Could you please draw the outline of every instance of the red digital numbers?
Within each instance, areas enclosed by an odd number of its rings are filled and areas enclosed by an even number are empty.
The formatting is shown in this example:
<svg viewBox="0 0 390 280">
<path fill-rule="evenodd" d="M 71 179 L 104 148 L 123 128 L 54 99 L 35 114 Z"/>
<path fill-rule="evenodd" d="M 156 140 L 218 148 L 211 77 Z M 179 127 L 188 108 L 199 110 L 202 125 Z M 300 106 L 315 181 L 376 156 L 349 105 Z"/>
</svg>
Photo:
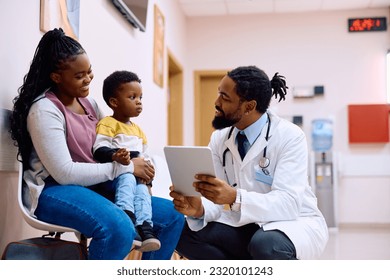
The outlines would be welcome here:
<svg viewBox="0 0 390 280">
<path fill-rule="evenodd" d="M 385 17 L 382 17 L 378 18 L 362 18 L 350 19 L 348 20 L 348 24 L 349 32 L 353 32 L 374 31 L 385 31 L 387 28 L 386 19 Z"/>
</svg>

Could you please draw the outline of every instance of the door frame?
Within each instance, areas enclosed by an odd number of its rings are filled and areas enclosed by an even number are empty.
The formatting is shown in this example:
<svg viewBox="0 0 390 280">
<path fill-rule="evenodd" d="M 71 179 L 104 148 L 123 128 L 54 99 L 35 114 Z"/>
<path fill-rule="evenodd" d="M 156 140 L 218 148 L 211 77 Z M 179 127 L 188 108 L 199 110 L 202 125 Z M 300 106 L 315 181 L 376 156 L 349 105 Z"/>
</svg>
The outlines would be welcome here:
<svg viewBox="0 0 390 280">
<path fill-rule="evenodd" d="M 168 74 L 167 93 L 167 141 L 168 145 L 183 145 L 183 80 L 183 68 L 171 51 L 167 48 L 167 70 Z"/>
<path fill-rule="evenodd" d="M 195 70 L 194 73 L 194 141 L 195 145 L 200 145 L 201 141 L 200 137 L 201 133 L 201 130 L 200 117 L 202 113 L 202 109 L 200 105 L 201 95 L 201 90 L 202 86 L 201 83 L 203 78 L 212 77 L 222 77 L 226 75 L 228 71 L 229 70 Z"/>
</svg>

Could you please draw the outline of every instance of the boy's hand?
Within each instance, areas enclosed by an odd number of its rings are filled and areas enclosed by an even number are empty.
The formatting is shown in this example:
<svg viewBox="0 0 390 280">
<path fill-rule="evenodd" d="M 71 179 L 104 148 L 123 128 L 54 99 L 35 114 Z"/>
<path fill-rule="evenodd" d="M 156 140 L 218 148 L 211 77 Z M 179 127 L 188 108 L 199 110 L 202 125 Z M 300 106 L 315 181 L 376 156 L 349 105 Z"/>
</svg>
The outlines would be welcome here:
<svg viewBox="0 0 390 280">
<path fill-rule="evenodd" d="M 124 148 L 120 148 L 119 150 L 112 155 L 112 160 L 117 162 L 123 165 L 129 165 L 130 163 L 130 152 L 128 151 Z"/>
</svg>

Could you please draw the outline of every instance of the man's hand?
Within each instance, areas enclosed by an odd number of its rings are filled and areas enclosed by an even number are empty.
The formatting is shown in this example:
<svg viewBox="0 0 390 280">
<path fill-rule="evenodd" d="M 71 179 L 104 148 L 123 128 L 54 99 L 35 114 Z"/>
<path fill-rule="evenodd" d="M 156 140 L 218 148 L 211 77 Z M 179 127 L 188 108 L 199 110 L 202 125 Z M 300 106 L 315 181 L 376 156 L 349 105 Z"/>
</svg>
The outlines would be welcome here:
<svg viewBox="0 0 390 280">
<path fill-rule="evenodd" d="M 130 163 L 130 152 L 128 151 L 124 148 L 120 148 L 119 150 L 115 152 L 112 156 L 112 160 L 117 162 L 123 165 L 129 165 Z"/>
<path fill-rule="evenodd" d="M 177 211 L 185 215 L 193 217 L 198 218 L 202 217 L 204 215 L 204 211 L 202 203 L 201 198 L 200 196 L 188 197 L 174 191 L 173 186 L 169 189 L 171 190 L 170 195 L 173 199 L 174 207 Z"/>
<path fill-rule="evenodd" d="M 197 174 L 194 178 L 200 181 L 195 181 L 193 184 L 196 190 L 202 194 L 206 198 L 216 204 L 231 204 L 235 202 L 236 196 L 236 189 L 231 186 L 222 180 L 209 175 Z"/>
</svg>

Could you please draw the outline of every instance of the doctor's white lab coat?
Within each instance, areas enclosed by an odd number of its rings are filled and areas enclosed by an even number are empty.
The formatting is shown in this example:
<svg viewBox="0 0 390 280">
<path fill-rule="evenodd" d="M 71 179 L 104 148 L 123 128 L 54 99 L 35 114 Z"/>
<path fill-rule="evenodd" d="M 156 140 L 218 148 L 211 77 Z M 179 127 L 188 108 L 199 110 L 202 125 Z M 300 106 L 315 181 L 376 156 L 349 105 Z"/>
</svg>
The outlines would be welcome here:
<svg viewBox="0 0 390 280">
<path fill-rule="evenodd" d="M 268 111 L 271 121 L 268 145 L 265 136 L 268 123 L 264 127 L 260 135 L 251 147 L 242 162 L 235 141 L 238 130 L 234 129 L 228 139 L 230 128 L 215 131 L 211 137 L 210 146 L 212 150 L 217 177 L 225 179 L 229 184 L 241 189 L 242 196 L 241 211 L 236 213 L 229 210 L 224 210 L 223 205 L 217 205 L 202 197 L 205 211 L 204 217 L 200 219 L 191 218 L 187 219 L 189 227 L 196 232 L 206 226 L 208 222 L 214 221 L 234 226 L 240 226 L 251 223 L 257 223 L 265 230 L 277 229 L 285 233 L 295 245 L 298 259 L 317 259 L 323 251 L 328 240 L 328 229 L 324 218 L 317 206 L 317 200 L 308 183 L 308 154 L 306 138 L 302 130 L 297 126 L 286 120 L 282 119 Z M 263 150 L 267 144 L 267 157 L 271 160 L 268 168 L 269 176 L 265 175 L 259 167 L 259 161 L 263 154 Z M 223 155 L 226 150 L 225 158 L 226 163 L 223 167 Z"/>
</svg>

